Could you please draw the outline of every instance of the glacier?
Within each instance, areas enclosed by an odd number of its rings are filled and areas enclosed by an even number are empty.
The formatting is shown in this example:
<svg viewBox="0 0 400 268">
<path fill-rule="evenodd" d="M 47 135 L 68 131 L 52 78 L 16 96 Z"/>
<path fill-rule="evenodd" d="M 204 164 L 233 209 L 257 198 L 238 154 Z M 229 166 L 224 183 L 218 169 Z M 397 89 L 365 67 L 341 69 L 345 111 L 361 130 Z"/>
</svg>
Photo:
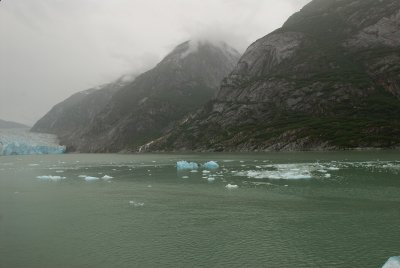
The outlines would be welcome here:
<svg viewBox="0 0 400 268">
<path fill-rule="evenodd" d="M 56 136 L 51 134 L 35 133 L 30 132 L 29 129 L 0 129 L 0 155 L 21 155 L 44 154 L 60 154 L 65 153 L 67 147 L 59 145 L 58 141 Z"/>
</svg>

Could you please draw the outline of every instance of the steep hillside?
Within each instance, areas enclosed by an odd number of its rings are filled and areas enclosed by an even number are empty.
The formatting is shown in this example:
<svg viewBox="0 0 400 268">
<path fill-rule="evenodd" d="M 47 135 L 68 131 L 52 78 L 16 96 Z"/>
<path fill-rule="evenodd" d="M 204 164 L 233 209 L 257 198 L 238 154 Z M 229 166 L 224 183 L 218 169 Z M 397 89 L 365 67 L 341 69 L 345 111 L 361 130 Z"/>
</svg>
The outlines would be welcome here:
<svg viewBox="0 0 400 268">
<path fill-rule="evenodd" d="M 233 72 L 224 80 L 216 97 L 196 113 L 186 118 L 175 130 L 153 142 L 147 150 L 188 150 L 211 151 L 291 150 L 330 149 L 364 147 L 395 147 L 400 145 L 400 0 L 314 0 L 293 16 L 279 29 L 253 43 L 241 58 Z"/>
<path fill-rule="evenodd" d="M 58 134 L 62 144 L 66 145 L 69 151 L 90 152 L 117 152 L 125 150 L 134 150 L 138 146 L 160 136 L 185 115 L 198 109 L 215 95 L 222 79 L 232 71 L 239 58 L 239 54 L 233 49 L 224 43 L 214 44 L 207 42 L 185 42 L 177 47 L 169 54 L 153 69 L 139 76 L 135 80 L 103 99 L 94 98 L 96 93 L 105 96 L 97 91 L 88 95 L 83 103 L 80 99 L 82 95 L 73 96 L 59 107 L 55 107 L 47 116 L 36 124 L 32 130 Z M 68 121 L 79 127 L 73 135 L 67 130 L 71 128 Z M 70 112 L 65 112 L 65 103 L 73 103 Z M 54 122 L 59 122 L 57 126 Z"/>
<path fill-rule="evenodd" d="M 110 101 L 113 94 L 132 81 L 121 76 L 121 78 L 111 83 L 94 88 L 79 92 L 73 95 L 55 106 L 32 127 L 31 131 L 34 132 L 56 134 L 63 144 L 67 144 L 71 140 L 79 139 L 86 127 L 93 121 L 96 116 L 108 103 Z"/>
</svg>

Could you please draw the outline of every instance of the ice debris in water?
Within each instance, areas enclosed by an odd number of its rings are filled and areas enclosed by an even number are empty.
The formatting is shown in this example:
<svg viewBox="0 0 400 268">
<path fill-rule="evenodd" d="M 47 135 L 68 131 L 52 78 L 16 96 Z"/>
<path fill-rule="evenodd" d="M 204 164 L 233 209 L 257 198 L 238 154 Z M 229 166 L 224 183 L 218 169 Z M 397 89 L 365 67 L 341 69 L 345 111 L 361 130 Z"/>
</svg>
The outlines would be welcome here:
<svg viewBox="0 0 400 268">
<path fill-rule="evenodd" d="M 99 178 L 97 177 L 87 176 L 83 175 L 82 177 L 82 175 L 78 176 L 84 178 L 85 181 L 92 181 L 99 180 Z"/>
<path fill-rule="evenodd" d="M 65 152 L 66 148 L 65 146 L 60 146 L 55 135 L 47 134 L 35 133 L 29 132 L 29 129 L 0 129 L 0 155 L 19 155 L 42 154 L 61 154 Z"/>
<path fill-rule="evenodd" d="M 105 175 L 101 178 L 105 180 L 111 179 L 114 177 L 107 175 Z"/>
<path fill-rule="evenodd" d="M 215 178 L 213 177 L 209 177 L 207 178 L 208 182 L 214 182 L 215 180 Z"/>
<path fill-rule="evenodd" d="M 225 188 L 230 189 L 238 189 L 239 188 L 238 185 L 228 184 L 225 186 Z"/>
<path fill-rule="evenodd" d="M 135 207 L 140 207 L 144 206 L 144 203 L 140 202 L 137 202 L 132 200 L 128 202 L 130 203 L 129 204 L 134 206 Z"/>
<path fill-rule="evenodd" d="M 176 164 L 177 170 L 194 170 L 199 168 L 198 164 L 194 162 L 180 161 L 179 160 Z"/>
<path fill-rule="evenodd" d="M 381 267 L 383 268 L 400 268 L 400 256 L 395 256 L 390 258 L 389 258 L 387 262 Z"/>
<path fill-rule="evenodd" d="M 41 176 L 37 176 L 36 178 L 43 180 L 57 181 L 60 180 L 64 179 L 67 177 L 56 176 L 48 175 L 45 175 Z"/>
<path fill-rule="evenodd" d="M 209 161 L 207 162 L 202 165 L 203 167 L 203 168 L 211 170 L 218 169 L 219 167 L 218 163 L 217 163 L 214 161 Z"/>
</svg>

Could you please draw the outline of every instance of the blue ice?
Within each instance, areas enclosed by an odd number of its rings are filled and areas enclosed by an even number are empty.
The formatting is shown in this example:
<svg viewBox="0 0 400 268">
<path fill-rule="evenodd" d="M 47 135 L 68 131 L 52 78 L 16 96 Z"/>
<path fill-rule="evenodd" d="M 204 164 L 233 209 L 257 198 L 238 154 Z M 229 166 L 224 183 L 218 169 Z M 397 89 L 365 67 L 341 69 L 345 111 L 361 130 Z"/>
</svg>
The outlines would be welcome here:
<svg viewBox="0 0 400 268">
<path fill-rule="evenodd" d="M 387 262 L 381 267 L 383 268 L 400 268 L 400 256 L 395 256 L 390 258 L 389 258 Z"/>
<path fill-rule="evenodd" d="M 177 170 L 194 170 L 199 168 L 198 164 L 194 162 L 180 161 L 179 160 L 176 164 Z"/>
<path fill-rule="evenodd" d="M 218 169 L 219 167 L 218 163 L 217 163 L 214 161 L 211 161 L 207 162 L 203 164 L 203 168 L 210 170 Z"/>
</svg>

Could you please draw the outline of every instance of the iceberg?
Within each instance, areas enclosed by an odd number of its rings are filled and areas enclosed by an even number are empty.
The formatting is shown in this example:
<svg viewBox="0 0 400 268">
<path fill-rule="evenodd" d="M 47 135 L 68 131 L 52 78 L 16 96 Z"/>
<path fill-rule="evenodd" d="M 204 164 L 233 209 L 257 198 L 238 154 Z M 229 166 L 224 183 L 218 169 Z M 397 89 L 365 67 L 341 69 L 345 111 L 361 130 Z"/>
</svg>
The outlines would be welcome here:
<svg viewBox="0 0 400 268">
<path fill-rule="evenodd" d="M 227 184 L 225 187 L 225 188 L 230 189 L 238 189 L 239 188 L 238 185 Z"/>
<path fill-rule="evenodd" d="M 214 161 L 211 161 L 207 162 L 203 164 L 203 168 L 210 170 L 218 169 L 219 167 L 218 163 L 217 163 Z"/>
<path fill-rule="evenodd" d="M 48 175 L 45 175 L 41 176 L 37 176 L 36 178 L 43 180 L 57 181 L 59 180 L 66 179 L 66 177 L 56 176 Z"/>
<path fill-rule="evenodd" d="M 59 145 L 56 136 L 51 134 L 32 133 L 27 129 L 0 129 L 0 155 L 21 155 L 44 154 L 60 154 L 65 153 L 67 147 Z"/>
<path fill-rule="evenodd" d="M 381 267 L 383 268 L 400 268 L 400 256 L 395 256 L 390 258 L 389 258 L 387 262 Z"/>
<path fill-rule="evenodd" d="M 87 181 L 92 181 L 99 180 L 99 178 L 97 177 L 88 176 L 84 177 L 84 180 Z"/>
<path fill-rule="evenodd" d="M 179 160 L 176 164 L 177 170 L 194 170 L 199 168 L 198 164 L 194 162 L 180 161 Z"/>
</svg>

